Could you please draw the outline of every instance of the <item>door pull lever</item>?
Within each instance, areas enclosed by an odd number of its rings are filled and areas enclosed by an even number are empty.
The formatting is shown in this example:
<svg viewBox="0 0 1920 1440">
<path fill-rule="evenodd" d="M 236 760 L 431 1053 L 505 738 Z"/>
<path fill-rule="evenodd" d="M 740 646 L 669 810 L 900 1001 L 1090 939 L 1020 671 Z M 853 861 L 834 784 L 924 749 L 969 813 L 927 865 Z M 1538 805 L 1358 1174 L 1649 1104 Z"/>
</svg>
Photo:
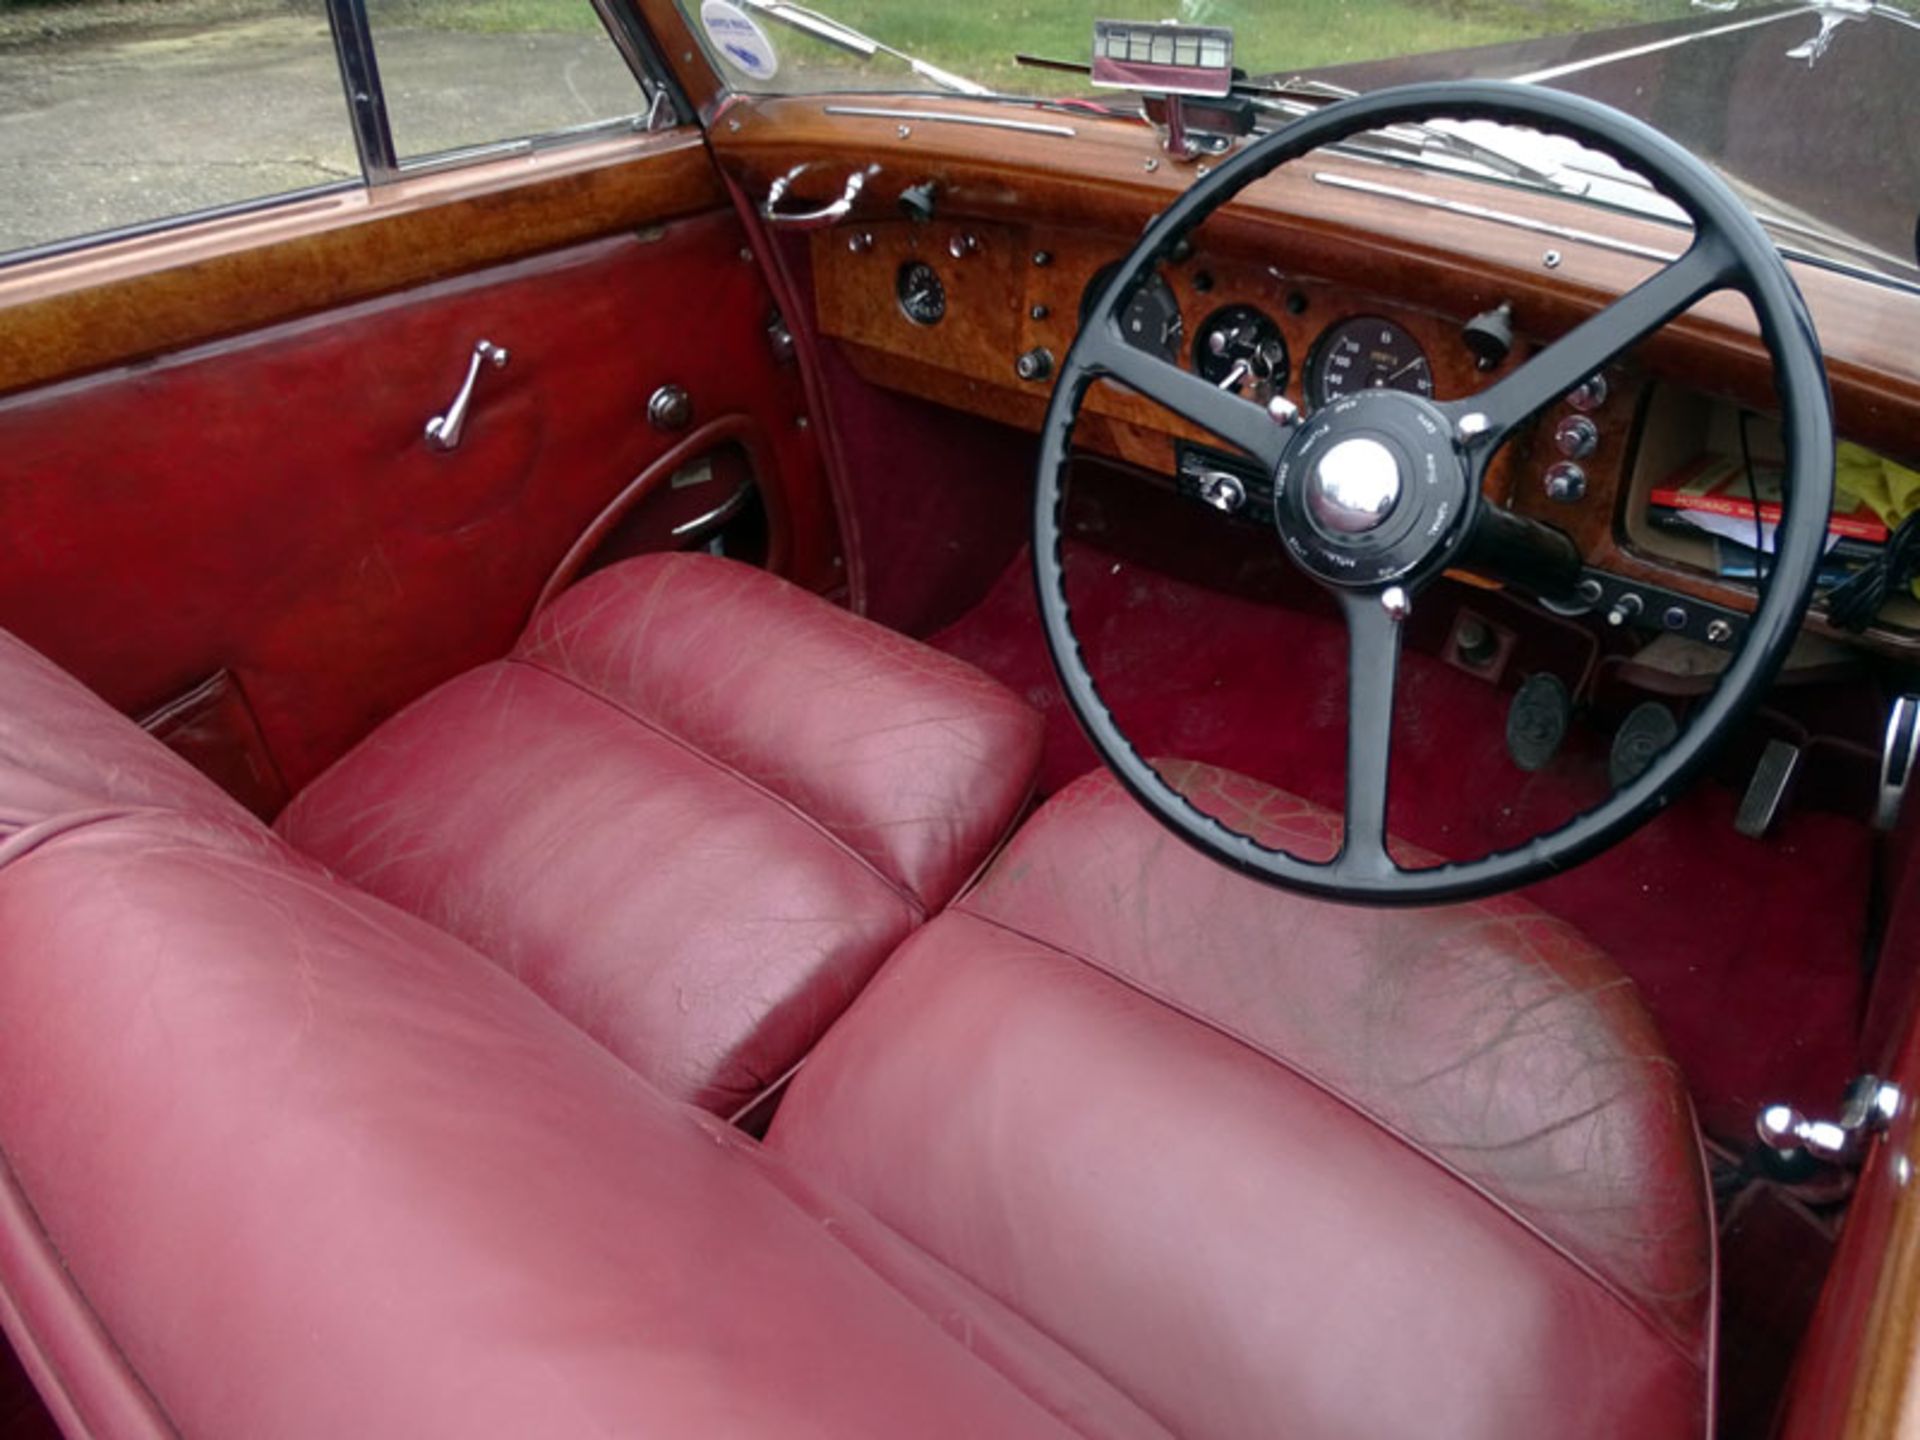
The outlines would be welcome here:
<svg viewBox="0 0 1920 1440">
<path fill-rule="evenodd" d="M 463 384 L 444 414 L 433 416 L 425 425 L 425 438 L 430 447 L 439 451 L 451 451 L 459 445 L 477 381 L 483 364 L 502 369 L 510 358 L 507 350 L 482 338 L 476 343 Z"/>
</svg>

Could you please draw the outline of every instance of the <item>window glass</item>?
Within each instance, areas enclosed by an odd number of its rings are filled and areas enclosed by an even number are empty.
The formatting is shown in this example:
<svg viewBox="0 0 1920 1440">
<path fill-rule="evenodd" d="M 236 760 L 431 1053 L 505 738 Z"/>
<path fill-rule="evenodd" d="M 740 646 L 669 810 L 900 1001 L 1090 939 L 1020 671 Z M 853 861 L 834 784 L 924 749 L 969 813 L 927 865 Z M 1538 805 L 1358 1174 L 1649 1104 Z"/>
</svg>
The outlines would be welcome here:
<svg viewBox="0 0 1920 1440">
<path fill-rule="evenodd" d="M 396 151 L 405 159 L 606 124 L 644 113 L 648 99 L 611 40 L 589 0 L 368 0 L 368 13 Z"/>
<path fill-rule="evenodd" d="M 361 177 L 323 0 L 0 0 L 0 253 Z"/>
</svg>

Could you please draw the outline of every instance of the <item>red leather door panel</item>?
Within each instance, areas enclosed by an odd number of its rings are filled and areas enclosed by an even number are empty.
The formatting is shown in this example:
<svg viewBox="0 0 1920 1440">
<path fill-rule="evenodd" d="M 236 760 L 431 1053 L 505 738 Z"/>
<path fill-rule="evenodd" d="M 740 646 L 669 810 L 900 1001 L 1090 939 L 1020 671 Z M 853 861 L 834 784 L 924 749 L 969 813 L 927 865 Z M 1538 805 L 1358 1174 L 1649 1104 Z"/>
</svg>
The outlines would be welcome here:
<svg viewBox="0 0 1920 1440">
<path fill-rule="evenodd" d="M 794 365 L 777 359 L 766 335 L 771 302 L 731 214 L 711 214 L 585 244 L 0 401 L 0 622 L 130 713 L 151 709 L 225 669 L 244 692 L 277 770 L 296 790 L 382 718 L 439 681 L 507 650 L 557 563 L 612 498 L 685 437 L 648 424 L 647 397 L 664 382 L 691 392 L 695 427 L 734 415 L 774 474 L 761 476 L 791 574 L 818 589 L 834 583 L 838 540 Z M 449 454 L 427 448 L 422 426 L 451 399 L 478 338 L 507 347 L 509 366 L 482 374 L 462 445 Z"/>
</svg>

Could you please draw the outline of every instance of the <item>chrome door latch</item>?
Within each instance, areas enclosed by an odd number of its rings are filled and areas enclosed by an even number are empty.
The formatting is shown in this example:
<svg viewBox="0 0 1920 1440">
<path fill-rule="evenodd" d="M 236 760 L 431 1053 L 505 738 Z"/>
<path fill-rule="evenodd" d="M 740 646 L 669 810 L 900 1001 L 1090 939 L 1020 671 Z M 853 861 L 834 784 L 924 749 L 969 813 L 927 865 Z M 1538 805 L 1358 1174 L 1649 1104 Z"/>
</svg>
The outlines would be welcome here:
<svg viewBox="0 0 1920 1440">
<path fill-rule="evenodd" d="M 1864 1161 L 1871 1137 L 1885 1130 L 1905 1102 L 1897 1085 L 1870 1074 L 1862 1074 L 1849 1085 L 1837 1120 L 1811 1119 L 1787 1104 L 1765 1106 L 1757 1118 L 1756 1127 L 1761 1143 L 1784 1157 L 1794 1158 L 1803 1153 L 1827 1164 L 1852 1167 Z"/>
<path fill-rule="evenodd" d="M 497 369 L 505 367 L 510 357 L 507 350 L 482 338 L 475 346 L 464 381 L 445 413 L 429 418 L 424 431 L 426 441 L 431 448 L 441 451 L 451 451 L 459 445 L 477 381 L 484 363 Z"/>
</svg>

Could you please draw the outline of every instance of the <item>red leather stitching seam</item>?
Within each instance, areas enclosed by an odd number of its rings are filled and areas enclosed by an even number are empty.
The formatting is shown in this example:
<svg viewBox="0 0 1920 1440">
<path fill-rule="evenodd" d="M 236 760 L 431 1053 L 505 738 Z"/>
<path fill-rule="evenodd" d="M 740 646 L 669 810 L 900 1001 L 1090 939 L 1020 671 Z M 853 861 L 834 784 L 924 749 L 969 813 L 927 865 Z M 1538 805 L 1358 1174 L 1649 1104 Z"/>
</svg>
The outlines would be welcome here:
<svg viewBox="0 0 1920 1440">
<path fill-rule="evenodd" d="M 1107 965 L 977 911 L 963 903 L 953 907 L 959 913 L 1107 976 L 1138 994 L 1259 1055 L 1339 1103 L 1485 1201 L 1554 1254 L 1579 1271 L 1673 1349 L 1691 1370 L 1703 1372 L 1702 1362 L 1689 1353 L 1683 1341 L 1614 1282 L 1572 1252 L 1498 1196 L 1384 1118 L 1318 1076 L 1266 1046 Z"/>
<path fill-rule="evenodd" d="M 889 876 L 824 823 L 740 770 L 692 744 L 682 737 L 577 680 L 534 659 L 519 655 L 509 656 L 503 663 L 520 665 L 567 686 L 605 706 L 719 771 L 798 819 L 855 862 L 907 905 L 917 925 L 924 923 L 929 913 L 925 903 L 902 883 Z"/>
</svg>

